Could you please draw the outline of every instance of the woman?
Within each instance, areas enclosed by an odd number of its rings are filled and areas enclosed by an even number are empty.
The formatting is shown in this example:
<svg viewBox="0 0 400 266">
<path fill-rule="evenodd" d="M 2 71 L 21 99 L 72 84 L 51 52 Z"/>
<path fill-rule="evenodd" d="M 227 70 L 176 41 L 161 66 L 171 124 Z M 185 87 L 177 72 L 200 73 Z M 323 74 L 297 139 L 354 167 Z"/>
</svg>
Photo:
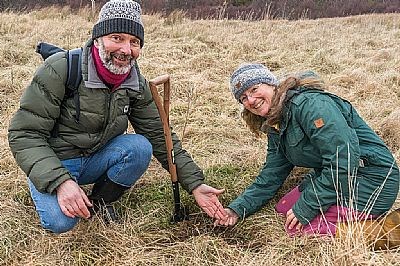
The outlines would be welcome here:
<svg viewBox="0 0 400 266">
<path fill-rule="evenodd" d="M 226 219 L 215 221 L 217 225 L 231 225 L 257 211 L 273 197 L 295 166 L 311 168 L 301 185 L 295 188 L 281 199 L 275 209 L 286 216 L 285 228 L 290 235 L 298 233 L 325 235 L 334 235 L 337 222 L 352 219 L 360 219 L 375 218 L 384 214 L 391 208 L 397 196 L 399 185 L 399 169 L 391 153 L 383 142 L 363 120 L 349 102 L 335 95 L 324 91 L 324 85 L 320 78 L 312 72 L 306 72 L 287 78 L 279 83 L 277 79 L 267 68 L 260 64 L 246 64 L 240 66 L 232 75 L 230 80 L 231 90 L 236 100 L 244 106 L 242 116 L 253 133 L 260 135 L 262 131 L 268 134 L 268 146 L 265 164 L 254 182 L 226 208 L 228 215 Z"/>
</svg>

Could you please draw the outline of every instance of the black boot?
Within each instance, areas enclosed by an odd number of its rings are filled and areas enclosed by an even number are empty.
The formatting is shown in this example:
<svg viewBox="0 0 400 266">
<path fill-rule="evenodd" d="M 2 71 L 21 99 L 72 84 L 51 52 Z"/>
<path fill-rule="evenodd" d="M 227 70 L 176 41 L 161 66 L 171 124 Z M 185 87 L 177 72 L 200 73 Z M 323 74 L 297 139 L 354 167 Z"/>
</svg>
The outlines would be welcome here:
<svg viewBox="0 0 400 266">
<path fill-rule="evenodd" d="M 93 206 L 90 210 L 91 216 L 97 215 L 102 218 L 105 223 L 105 224 L 109 224 L 111 222 L 118 223 L 122 222 L 116 211 L 111 203 L 105 203 L 101 201 L 93 200 L 92 202 Z"/>
<path fill-rule="evenodd" d="M 120 198 L 128 187 L 117 184 L 113 182 L 104 174 L 93 186 L 91 195 L 89 197 L 90 200 L 92 200 L 93 207 L 90 209 L 91 215 L 97 214 L 102 217 L 105 223 L 107 224 L 111 222 L 120 222 L 120 219 L 117 214 L 112 204 L 112 203 Z"/>
</svg>

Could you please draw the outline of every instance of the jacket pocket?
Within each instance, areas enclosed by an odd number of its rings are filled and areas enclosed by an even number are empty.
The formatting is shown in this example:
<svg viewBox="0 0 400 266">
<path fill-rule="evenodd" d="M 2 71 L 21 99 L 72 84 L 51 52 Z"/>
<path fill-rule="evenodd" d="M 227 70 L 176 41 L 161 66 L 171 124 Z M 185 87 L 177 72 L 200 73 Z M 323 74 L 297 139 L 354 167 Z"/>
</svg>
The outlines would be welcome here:
<svg viewBox="0 0 400 266">
<path fill-rule="evenodd" d="M 288 145 L 292 147 L 296 146 L 304 139 L 305 135 L 303 131 L 300 127 L 301 126 L 294 126 L 294 127 L 287 131 L 287 141 Z"/>
<path fill-rule="evenodd" d="M 376 153 L 367 153 L 366 154 L 362 154 L 360 157 L 360 162 L 359 167 L 367 167 L 371 165 L 380 165 L 380 160 Z"/>
<path fill-rule="evenodd" d="M 267 151 L 269 153 L 275 153 L 278 151 L 280 139 L 279 141 L 279 135 L 277 132 L 270 128 L 268 132 L 267 142 L 268 140 Z"/>
<path fill-rule="evenodd" d="M 129 88 L 126 92 L 128 97 L 131 99 L 140 100 L 144 99 L 144 94 L 143 90 L 138 91 L 136 90 L 129 90 Z"/>
</svg>

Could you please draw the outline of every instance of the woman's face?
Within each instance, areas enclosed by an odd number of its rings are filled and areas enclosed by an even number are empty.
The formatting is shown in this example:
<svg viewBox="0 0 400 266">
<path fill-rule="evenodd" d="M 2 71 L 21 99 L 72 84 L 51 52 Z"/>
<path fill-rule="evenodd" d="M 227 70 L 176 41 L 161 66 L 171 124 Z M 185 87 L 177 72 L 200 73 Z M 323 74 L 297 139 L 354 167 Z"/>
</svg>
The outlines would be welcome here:
<svg viewBox="0 0 400 266">
<path fill-rule="evenodd" d="M 275 93 L 275 87 L 270 85 L 264 84 L 258 84 L 249 88 L 239 97 L 239 101 L 243 104 L 245 108 L 254 114 L 264 117 L 268 114 L 271 106 L 272 99 Z"/>
</svg>

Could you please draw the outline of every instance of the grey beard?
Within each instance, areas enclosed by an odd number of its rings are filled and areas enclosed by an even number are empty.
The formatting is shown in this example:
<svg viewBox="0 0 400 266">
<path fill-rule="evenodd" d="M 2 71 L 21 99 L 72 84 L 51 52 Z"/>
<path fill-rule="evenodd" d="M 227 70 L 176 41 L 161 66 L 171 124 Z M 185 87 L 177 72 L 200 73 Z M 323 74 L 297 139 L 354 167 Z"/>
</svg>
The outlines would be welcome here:
<svg viewBox="0 0 400 266">
<path fill-rule="evenodd" d="M 105 50 L 104 44 L 101 38 L 98 39 L 99 47 L 99 55 L 102 62 L 105 68 L 109 70 L 111 73 L 116 74 L 124 74 L 128 73 L 135 64 L 135 59 L 134 61 L 132 57 L 130 60 L 130 64 L 126 66 L 120 67 L 114 64 L 112 60 L 112 58 L 116 56 L 116 55 L 112 53 L 108 56 Z"/>
</svg>

